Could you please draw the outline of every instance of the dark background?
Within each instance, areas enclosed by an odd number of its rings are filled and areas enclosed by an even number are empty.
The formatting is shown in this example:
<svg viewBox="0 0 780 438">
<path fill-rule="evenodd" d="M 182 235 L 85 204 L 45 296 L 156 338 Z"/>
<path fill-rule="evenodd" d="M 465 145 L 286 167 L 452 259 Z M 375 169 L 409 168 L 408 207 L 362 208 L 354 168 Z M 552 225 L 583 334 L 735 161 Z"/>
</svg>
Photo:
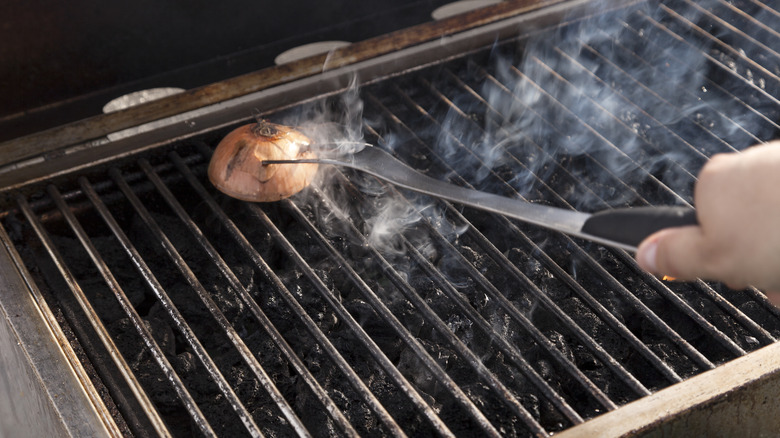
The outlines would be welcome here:
<svg viewBox="0 0 780 438">
<path fill-rule="evenodd" d="M 128 92 L 154 87 L 171 86 L 187 89 L 263 68 L 272 65 L 275 56 L 285 50 L 306 43 L 325 40 L 358 41 L 431 20 L 429 13 L 449 0 L 341 0 L 321 1 L 287 0 L 275 2 L 240 0 L 151 0 L 123 1 L 75 0 L 64 2 L 45 0 L 6 0 L 0 3 L 0 141 L 99 113 L 106 102 Z"/>
</svg>

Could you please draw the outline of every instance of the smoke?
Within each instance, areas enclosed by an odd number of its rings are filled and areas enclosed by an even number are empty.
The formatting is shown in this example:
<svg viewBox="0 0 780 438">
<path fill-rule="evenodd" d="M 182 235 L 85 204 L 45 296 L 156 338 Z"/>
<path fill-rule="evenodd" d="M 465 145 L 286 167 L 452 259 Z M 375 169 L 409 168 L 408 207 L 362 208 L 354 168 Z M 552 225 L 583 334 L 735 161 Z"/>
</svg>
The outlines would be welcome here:
<svg viewBox="0 0 780 438">
<path fill-rule="evenodd" d="M 426 210 L 428 215 L 438 216 L 429 199 L 411 194 L 407 197 L 401 196 L 392 188 L 373 177 L 353 170 L 322 165 L 310 190 L 297 195 L 304 205 L 310 206 L 320 228 L 332 237 L 336 236 L 348 239 L 351 243 L 360 247 L 366 245 L 389 259 L 400 259 L 406 256 L 406 244 L 411 244 L 427 258 L 436 258 L 436 252 L 429 236 L 420 230 L 420 223 L 424 217 L 422 212 Z M 307 135 L 312 141 L 312 148 L 320 155 L 347 155 L 358 151 L 365 147 L 380 146 L 391 151 L 401 141 L 393 134 L 368 140 L 363 135 L 372 122 L 367 121 L 363 113 L 364 102 L 361 96 L 359 79 L 356 75 L 344 91 L 336 95 L 306 103 L 277 116 L 279 123 L 295 127 Z M 349 224 L 355 224 L 361 235 L 355 236 Z M 400 274 L 406 275 L 405 269 L 399 263 Z M 451 230 L 456 227 L 442 227 Z"/>
<path fill-rule="evenodd" d="M 510 182 L 522 196 L 532 197 L 541 180 L 550 175 L 559 163 L 570 163 L 566 171 L 585 185 L 565 198 L 570 205 L 584 211 L 629 204 L 691 202 L 691 187 L 700 168 L 713 153 L 735 151 L 766 139 L 777 132 L 774 120 L 746 107 L 733 96 L 764 89 L 767 80 L 724 52 L 717 39 L 731 34 L 712 27 L 719 22 L 706 13 L 720 2 L 706 1 L 695 3 L 678 2 L 673 10 L 658 2 L 644 3 L 584 20 L 541 35 L 522 45 L 519 61 L 510 52 L 493 60 L 493 77 L 485 80 L 480 92 L 494 111 L 485 120 L 483 141 L 475 149 L 482 151 L 485 164 L 494 168 L 508 164 L 506 157 L 534 153 L 534 160 L 525 160 L 526 168 L 516 167 L 514 178 Z M 736 75 L 725 78 L 730 91 L 726 91 L 712 79 L 724 76 L 720 62 Z M 656 187 L 655 193 L 641 192 L 641 187 Z M 705 36 L 703 29 L 713 33 L 714 37 Z M 681 198 L 674 196 L 673 192 L 686 194 Z"/>
<path fill-rule="evenodd" d="M 362 128 L 362 121 L 364 104 L 361 98 L 358 77 L 353 75 L 347 88 L 334 98 L 318 100 L 299 106 L 293 111 L 284 115 L 282 123 L 295 127 L 305 133 L 313 142 L 312 146 L 316 151 L 327 154 L 347 154 L 358 151 L 364 147 Z"/>
<path fill-rule="evenodd" d="M 586 18 L 515 43 L 496 45 L 486 66 L 468 66 L 476 80 L 471 82 L 471 94 L 465 90 L 444 93 L 450 104 L 425 105 L 437 122 L 404 121 L 414 133 L 409 134 L 391 124 L 378 110 L 366 116 L 358 78 L 342 94 L 304 105 L 282 121 L 300 127 L 321 147 L 345 153 L 358 150 L 368 142 L 405 156 L 409 164 L 427 172 L 433 161 L 444 163 L 433 177 L 462 181 L 483 190 L 586 211 L 624 205 L 693 203 L 692 188 L 699 170 L 712 154 L 737 151 L 777 134 L 776 98 L 768 105 L 759 101 L 744 101 L 734 96 L 769 94 L 770 83 L 776 83 L 780 67 L 753 64 L 755 44 L 744 44 L 709 11 L 727 6 L 716 0 L 695 3 L 682 0 L 671 8 L 662 2 L 642 3 Z M 435 246 L 420 230 L 423 219 L 448 232 L 449 239 L 456 239 L 465 229 L 448 221 L 440 205 L 425 196 L 404 196 L 358 172 L 347 172 L 348 182 L 334 183 L 340 169 L 323 169 L 315 185 L 334 212 L 318 213 L 318 219 L 326 230 L 336 218 L 359 219 L 361 231 L 371 247 L 390 257 L 401 256 L 407 240 L 429 257 L 437 257 Z M 369 200 L 357 208 L 354 197 L 341 183 L 355 187 Z M 557 194 L 551 197 L 544 190 L 549 185 Z M 428 79 L 422 79 L 421 88 L 429 87 Z M 410 137 L 423 139 L 417 145 Z"/>
</svg>

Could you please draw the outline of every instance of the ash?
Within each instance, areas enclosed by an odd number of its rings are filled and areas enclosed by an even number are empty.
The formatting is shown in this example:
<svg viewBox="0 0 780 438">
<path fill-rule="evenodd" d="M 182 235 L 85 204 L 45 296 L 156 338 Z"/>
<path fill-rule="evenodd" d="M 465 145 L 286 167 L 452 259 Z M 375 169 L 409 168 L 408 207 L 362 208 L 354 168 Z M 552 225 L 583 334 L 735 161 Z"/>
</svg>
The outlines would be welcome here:
<svg viewBox="0 0 780 438">
<path fill-rule="evenodd" d="M 378 401 L 406 435 L 432 435 L 440 432 L 419 407 L 423 403 L 454 434 L 520 436 L 553 433 L 699 373 L 775 341 L 780 334 L 778 312 L 756 291 L 733 291 L 715 283 L 664 283 L 640 271 L 629 254 L 392 187 L 348 169 L 322 169 L 318 182 L 290 200 L 262 205 L 229 200 L 208 186 L 205 176 L 208 150 L 228 128 L 148 155 L 185 212 L 251 298 L 248 303 L 226 278 L 225 272 L 130 160 L 121 165 L 152 217 L 304 425 L 315 437 L 345 434 L 285 352 L 251 312 L 255 303 L 354 430 L 363 435 L 389 435 L 394 431 L 372 405 Z M 271 121 L 306 126 L 312 137 L 347 147 L 363 141 L 388 150 L 420 171 L 444 181 L 547 205 L 590 211 L 614 206 L 691 203 L 694 175 L 712 153 L 740 150 L 776 135 L 780 112 L 770 80 L 745 59 L 766 60 L 746 47 L 743 59 L 682 25 L 692 22 L 731 43 L 737 37 L 716 26 L 722 2 L 702 8 L 685 1 L 668 0 L 652 6 L 641 4 L 500 45 L 465 57 L 361 87 L 357 80 L 347 91 L 267 116 Z M 108 182 L 102 192 L 117 220 L 255 422 L 266 436 L 292 436 L 292 426 L 170 257 L 124 197 Z M 241 436 L 247 433 L 225 396 L 98 214 L 77 195 L 78 218 L 140 317 L 218 435 Z M 187 437 L 200 431 L 72 231 L 44 201 L 36 212 L 124 357 L 174 434 Z M 94 365 L 94 379 L 108 387 L 107 399 L 131 398 L 93 332 L 66 282 L 29 225 L 12 213 L 3 222 L 49 304 L 61 312 Z M 208 194 L 204 197 L 167 158 L 170 150 L 182 155 Z M 144 431 L 144 420 L 133 404 L 115 404 L 132 431 Z M 368 389 L 373 400 L 366 400 L 354 378 Z"/>
</svg>

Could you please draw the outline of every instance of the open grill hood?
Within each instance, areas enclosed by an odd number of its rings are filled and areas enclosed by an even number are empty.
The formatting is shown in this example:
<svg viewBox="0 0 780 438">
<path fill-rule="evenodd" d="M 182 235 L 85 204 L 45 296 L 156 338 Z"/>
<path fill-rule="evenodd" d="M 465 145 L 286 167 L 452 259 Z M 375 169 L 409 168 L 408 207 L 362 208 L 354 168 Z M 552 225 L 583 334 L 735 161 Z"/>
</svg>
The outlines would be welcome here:
<svg viewBox="0 0 780 438">
<path fill-rule="evenodd" d="M 265 205 L 230 200 L 209 185 L 205 170 L 214 147 L 227 132 L 259 115 L 274 122 L 299 126 L 317 139 L 361 140 L 392 151 L 401 160 L 440 180 L 560 207 L 591 211 L 612 206 L 690 204 L 697 170 L 716 152 L 735 152 L 777 136 L 780 113 L 780 12 L 757 0 L 739 2 L 672 0 L 651 3 L 507 2 L 391 34 L 156 101 L 2 143 L 0 255 L 0 337 L 6 394 L 26 394 L 20 409 L 0 404 L 28 432 L 39 434 L 104 435 L 333 436 L 349 435 L 614 436 L 742 430 L 765 434 L 780 426 L 767 401 L 780 395 L 776 338 L 780 335 L 780 314 L 759 290 L 732 291 L 719 284 L 666 282 L 642 272 L 628 253 L 390 187 L 357 172 L 324 167 L 313 185 L 291 199 Z"/>
</svg>

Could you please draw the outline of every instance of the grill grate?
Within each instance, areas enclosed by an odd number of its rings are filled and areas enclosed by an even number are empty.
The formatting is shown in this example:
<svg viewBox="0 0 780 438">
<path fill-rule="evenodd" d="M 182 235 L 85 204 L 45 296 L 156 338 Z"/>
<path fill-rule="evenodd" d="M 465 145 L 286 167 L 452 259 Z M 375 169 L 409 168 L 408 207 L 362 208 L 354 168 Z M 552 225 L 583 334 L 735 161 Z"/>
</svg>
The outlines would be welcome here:
<svg viewBox="0 0 780 438">
<path fill-rule="evenodd" d="M 138 435 L 383 435 L 478 433 L 491 436 L 546 436 L 767 345 L 780 336 L 780 314 L 758 290 L 732 291 L 712 282 L 668 283 L 642 272 L 629 254 L 387 186 L 349 169 L 322 169 L 323 180 L 293 200 L 261 205 L 226 199 L 205 182 L 205 166 L 223 130 L 48 184 L 37 195 L 19 196 L 3 210 L 3 237 L 12 241 L 47 302 L 73 329 L 72 343 L 95 365 L 94 381 L 120 409 L 116 420 Z M 736 151 L 778 135 L 780 54 L 770 48 L 780 46 L 780 12 L 757 0 L 697 2 L 668 0 L 652 10 L 643 4 L 597 17 L 598 24 L 575 22 L 528 40 L 519 40 L 268 116 L 286 123 L 360 110 L 348 128 L 432 176 L 453 183 L 566 208 L 594 210 L 620 205 L 690 204 L 695 173 L 714 153 Z"/>
</svg>

